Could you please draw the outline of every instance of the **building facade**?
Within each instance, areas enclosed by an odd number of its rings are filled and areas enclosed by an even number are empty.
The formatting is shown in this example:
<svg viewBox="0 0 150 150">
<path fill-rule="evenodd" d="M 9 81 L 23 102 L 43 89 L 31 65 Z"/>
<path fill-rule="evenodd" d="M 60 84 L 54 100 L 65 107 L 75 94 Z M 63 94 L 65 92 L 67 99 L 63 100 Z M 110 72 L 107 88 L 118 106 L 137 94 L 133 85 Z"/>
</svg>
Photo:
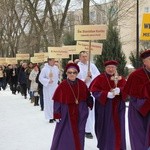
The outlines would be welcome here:
<svg viewBox="0 0 150 150">
<path fill-rule="evenodd" d="M 141 32 L 142 18 L 144 13 L 150 13 L 150 0 L 113 0 L 113 1 L 106 3 L 104 3 L 100 5 L 96 5 L 90 6 L 90 24 L 107 24 L 108 22 L 108 12 L 111 6 L 114 6 L 114 12 L 117 18 L 118 18 L 116 24 L 117 25 L 120 32 L 120 37 L 122 45 L 122 49 L 126 56 L 127 60 L 127 64 L 130 64 L 129 55 L 130 57 L 131 52 L 136 53 L 137 49 L 137 1 L 139 1 L 139 11 L 138 15 L 139 19 L 139 24 L 138 22 L 139 28 L 138 27 L 139 33 L 139 37 Z M 82 9 L 80 9 L 74 11 L 74 24 L 73 21 L 71 25 L 75 25 L 82 24 Z M 148 48 L 149 44 L 148 44 L 150 41 L 146 41 L 146 46 L 144 42 L 139 42 L 139 51 L 142 49 Z M 74 28 L 70 28 L 73 29 L 74 31 Z"/>
<path fill-rule="evenodd" d="M 139 36 L 140 38 L 142 22 L 143 14 L 146 13 L 150 13 L 150 1 L 148 0 L 138 0 L 139 2 L 139 6 L 138 4 L 139 9 L 139 13 L 137 13 L 137 0 L 130 0 L 129 2 L 128 0 L 124 8 L 120 13 L 124 13 L 128 11 L 131 6 L 133 8 L 129 10 L 131 11 L 127 13 L 126 14 L 126 15 L 118 21 L 118 25 L 120 30 L 120 34 L 122 45 L 122 49 L 125 54 L 126 55 L 128 64 L 130 64 L 129 55 L 130 57 L 131 52 L 136 53 L 137 51 L 137 30 L 139 30 Z M 145 42 L 147 43 L 141 42 L 138 43 L 139 47 L 139 52 L 142 48 L 142 50 L 146 48 L 150 48 L 150 47 L 148 47 L 150 41 Z M 138 14 L 139 22 L 137 22 L 137 21 L 137 16 Z M 137 23 L 139 27 L 138 29 L 137 27 Z"/>
</svg>

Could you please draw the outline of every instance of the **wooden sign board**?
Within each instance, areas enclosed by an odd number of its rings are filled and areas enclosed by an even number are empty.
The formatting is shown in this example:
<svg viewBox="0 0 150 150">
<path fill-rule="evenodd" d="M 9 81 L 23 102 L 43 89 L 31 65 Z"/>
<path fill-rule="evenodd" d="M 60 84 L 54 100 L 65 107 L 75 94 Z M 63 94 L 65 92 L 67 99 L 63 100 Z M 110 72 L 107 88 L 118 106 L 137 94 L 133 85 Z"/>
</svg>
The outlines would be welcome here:
<svg viewBox="0 0 150 150">
<path fill-rule="evenodd" d="M 146 13 L 148 14 L 143 14 L 143 18 L 142 27 L 141 33 L 140 40 L 144 40 L 147 41 L 148 40 L 149 42 L 150 38 L 150 13 Z"/>
<path fill-rule="evenodd" d="M 6 64 L 6 58 L 0 57 L 0 65 L 2 65 Z"/>
<path fill-rule="evenodd" d="M 69 58 L 69 54 L 67 50 L 65 48 L 61 47 L 48 47 L 48 52 L 49 58 L 61 58 L 59 59 L 64 58 Z"/>
<path fill-rule="evenodd" d="M 44 56 L 43 58 L 37 57 L 30 57 L 30 61 L 33 63 L 43 63 L 44 61 Z"/>
<path fill-rule="evenodd" d="M 41 63 L 45 61 L 45 60 L 44 57 L 45 59 L 44 55 L 45 57 L 44 53 L 34 53 L 35 61 L 36 59 L 37 63 Z"/>
<path fill-rule="evenodd" d="M 49 56 L 48 52 L 45 52 L 44 55 L 44 61 L 48 61 L 47 60 Z"/>
<path fill-rule="evenodd" d="M 76 25 L 75 28 L 75 40 L 101 40 L 106 39 L 107 30 L 107 26 L 105 25 Z"/>
<path fill-rule="evenodd" d="M 104 44 L 100 43 L 91 42 L 91 54 L 97 55 L 101 55 L 102 51 L 103 45 Z M 78 53 L 80 53 L 82 51 L 89 51 L 89 42 L 85 42 L 77 41 L 76 50 L 77 48 Z"/>
<path fill-rule="evenodd" d="M 28 54 L 16 54 L 16 60 L 29 60 L 30 59 L 30 55 Z"/>
<path fill-rule="evenodd" d="M 17 59 L 15 58 L 6 58 L 6 63 L 9 64 L 17 64 Z"/>
<path fill-rule="evenodd" d="M 76 45 L 70 45 L 66 46 L 61 46 L 64 48 L 69 51 L 67 52 L 71 55 L 75 54 L 79 54 L 77 50 L 76 49 Z"/>
<path fill-rule="evenodd" d="M 35 57 L 30 57 L 30 62 L 35 63 L 37 63 L 35 61 Z"/>
<path fill-rule="evenodd" d="M 44 53 L 34 53 L 34 57 L 40 57 L 40 58 L 44 57 Z"/>
</svg>

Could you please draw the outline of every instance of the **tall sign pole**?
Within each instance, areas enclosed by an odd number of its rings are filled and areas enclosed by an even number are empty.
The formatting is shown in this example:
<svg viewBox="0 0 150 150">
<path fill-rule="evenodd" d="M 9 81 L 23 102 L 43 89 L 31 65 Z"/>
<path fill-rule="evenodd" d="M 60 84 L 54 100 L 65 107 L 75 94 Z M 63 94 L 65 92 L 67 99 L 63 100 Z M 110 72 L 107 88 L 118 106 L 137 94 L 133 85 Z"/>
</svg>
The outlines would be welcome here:
<svg viewBox="0 0 150 150">
<path fill-rule="evenodd" d="M 139 68 L 140 67 L 139 58 L 139 0 L 137 0 L 136 5 L 136 60 L 137 64 L 136 62 L 136 67 Z"/>
<path fill-rule="evenodd" d="M 89 40 L 89 49 L 88 56 L 89 54 L 88 59 L 88 73 L 90 70 L 90 66 L 91 54 L 91 40 Z"/>
</svg>

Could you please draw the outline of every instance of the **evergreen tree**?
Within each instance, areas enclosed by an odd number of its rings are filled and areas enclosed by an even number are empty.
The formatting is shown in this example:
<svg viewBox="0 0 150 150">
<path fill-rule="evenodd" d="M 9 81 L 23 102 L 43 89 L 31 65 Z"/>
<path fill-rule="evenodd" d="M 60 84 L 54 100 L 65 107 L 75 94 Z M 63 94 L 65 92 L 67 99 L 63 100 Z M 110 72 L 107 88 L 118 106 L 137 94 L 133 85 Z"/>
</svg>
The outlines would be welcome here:
<svg viewBox="0 0 150 150">
<path fill-rule="evenodd" d="M 131 62 L 133 67 L 137 69 L 138 68 L 142 66 L 142 62 L 139 57 L 139 59 L 137 59 L 136 54 L 135 52 L 131 52 L 130 56 L 129 57 L 129 58 Z"/>
<path fill-rule="evenodd" d="M 104 44 L 103 45 L 102 55 L 96 56 L 95 57 L 96 64 L 100 71 L 103 72 L 104 72 L 104 62 L 108 60 L 117 60 L 119 62 L 118 69 L 118 73 L 121 75 L 127 76 L 128 72 L 128 69 L 125 67 L 127 62 L 126 63 L 126 59 L 125 55 L 121 49 L 122 47 L 119 36 L 119 31 L 116 26 L 116 21 L 111 18 L 109 21 L 107 33 L 107 37 L 106 40 L 100 41 Z"/>
<path fill-rule="evenodd" d="M 131 61 L 132 65 L 134 68 L 138 68 L 142 66 L 143 64 L 141 59 L 139 58 L 138 60 L 136 56 L 136 51 L 134 51 L 132 52 L 131 53 L 129 57 L 130 61 Z M 150 42 L 148 41 L 140 41 L 140 44 L 142 48 L 140 49 L 140 53 L 141 53 L 147 49 L 149 49 L 150 47 Z"/>
<path fill-rule="evenodd" d="M 65 45 L 76 45 L 76 41 L 74 39 L 73 35 L 71 33 L 67 32 L 64 34 L 63 43 Z"/>
</svg>

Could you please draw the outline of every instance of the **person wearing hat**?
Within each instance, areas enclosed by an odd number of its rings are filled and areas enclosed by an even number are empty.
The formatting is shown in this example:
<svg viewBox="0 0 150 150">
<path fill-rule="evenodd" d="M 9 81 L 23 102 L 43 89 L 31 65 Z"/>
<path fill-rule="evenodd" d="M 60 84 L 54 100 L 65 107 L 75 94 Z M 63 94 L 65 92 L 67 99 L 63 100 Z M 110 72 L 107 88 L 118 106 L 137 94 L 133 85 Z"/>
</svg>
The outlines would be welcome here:
<svg viewBox="0 0 150 150">
<path fill-rule="evenodd" d="M 53 58 L 48 58 L 47 64 L 46 62 L 40 73 L 39 78 L 40 83 L 43 85 L 43 92 L 44 108 L 44 112 L 46 120 L 49 120 L 49 123 L 53 123 L 54 122 L 53 113 L 53 102 L 52 98 L 55 91 L 58 85 L 59 77 L 60 72 L 58 68 L 55 64 L 55 59 Z"/>
<path fill-rule="evenodd" d="M 126 150 L 125 131 L 125 103 L 122 99 L 122 94 L 123 96 L 122 90 L 126 82 L 125 78 L 122 77 L 117 74 L 117 68 L 118 62 L 114 60 L 104 61 L 105 70 L 106 71 L 102 73 L 93 80 L 90 86 L 90 90 L 95 98 L 95 130 L 97 141 L 98 142 L 97 147 L 101 150 Z"/>
<path fill-rule="evenodd" d="M 134 150 L 148 150 L 148 147 L 150 150 L 150 50 L 147 50 L 140 54 L 143 64 L 143 67 L 139 68 L 130 74 L 126 84 L 123 91 L 128 95 L 129 95 L 129 101 L 130 99 L 128 115 L 129 117 L 129 129 L 131 148 Z"/>
<path fill-rule="evenodd" d="M 88 115 L 88 108 L 89 106 L 92 110 L 93 103 L 93 99 L 90 95 L 90 93 L 85 83 L 81 80 L 77 78 L 77 76 L 80 70 L 79 69 L 78 65 L 74 63 L 71 63 L 67 64 L 66 69 L 67 79 L 62 81 L 57 88 L 55 92 L 53 97 L 54 103 L 54 118 L 57 122 L 55 130 L 53 137 L 52 144 L 50 149 L 53 150 L 84 150 L 85 129 L 85 127 Z"/>
</svg>

